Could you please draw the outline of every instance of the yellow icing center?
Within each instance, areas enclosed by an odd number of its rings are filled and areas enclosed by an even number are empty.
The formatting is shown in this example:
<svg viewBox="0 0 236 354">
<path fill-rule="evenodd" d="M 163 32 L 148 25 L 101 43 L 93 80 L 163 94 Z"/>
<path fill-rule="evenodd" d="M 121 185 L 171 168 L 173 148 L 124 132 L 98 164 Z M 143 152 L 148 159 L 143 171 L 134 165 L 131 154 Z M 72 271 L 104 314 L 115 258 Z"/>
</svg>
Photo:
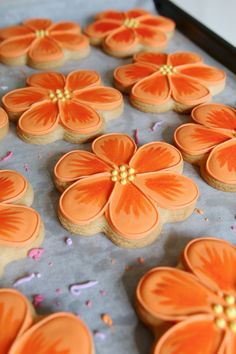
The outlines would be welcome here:
<svg viewBox="0 0 236 354">
<path fill-rule="evenodd" d="M 213 306 L 213 311 L 216 316 L 215 321 L 216 326 L 221 329 L 225 329 L 227 328 L 233 332 L 236 333 L 236 310 L 235 297 L 231 295 L 227 295 L 223 297 L 226 303 L 226 306 L 220 305 L 222 304 L 217 304 Z"/>
<path fill-rule="evenodd" d="M 58 89 L 55 91 L 50 91 L 49 97 L 53 103 L 54 102 L 60 101 L 65 102 L 67 100 L 71 99 L 71 94 L 69 90 L 65 88 L 64 90 Z"/>
<path fill-rule="evenodd" d="M 163 75 L 172 74 L 176 73 L 176 71 L 175 67 L 174 67 L 171 65 L 163 65 L 159 68 L 159 72 Z"/>
<path fill-rule="evenodd" d="M 45 38 L 43 37 L 48 36 L 48 31 L 46 30 L 36 30 L 35 33 L 36 33 L 36 37 L 41 38 Z"/>
<path fill-rule="evenodd" d="M 135 169 L 131 167 L 128 167 L 124 165 L 121 165 L 118 170 L 116 169 L 112 170 L 111 173 L 111 180 L 114 182 L 118 182 L 122 184 L 122 185 L 126 185 L 127 183 L 132 182 L 135 178 Z"/>
<path fill-rule="evenodd" d="M 137 20 L 134 18 L 126 18 L 123 23 L 124 26 L 128 28 L 137 28 L 139 27 L 139 23 L 138 20 Z"/>
</svg>

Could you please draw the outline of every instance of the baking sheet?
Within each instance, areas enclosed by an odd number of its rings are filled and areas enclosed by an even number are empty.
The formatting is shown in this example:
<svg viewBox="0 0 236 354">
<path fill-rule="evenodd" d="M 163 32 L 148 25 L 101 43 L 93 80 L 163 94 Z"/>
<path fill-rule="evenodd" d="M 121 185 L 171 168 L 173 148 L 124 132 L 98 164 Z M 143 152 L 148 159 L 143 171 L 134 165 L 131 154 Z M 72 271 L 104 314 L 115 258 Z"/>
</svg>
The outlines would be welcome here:
<svg viewBox="0 0 236 354">
<path fill-rule="evenodd" d="M 13 151 L 13 157 L 4 162 L 0 162 L 0 169 L 16 169 L 28 178 L 35 192 L 34 208 L 39 211 L 45 223 L 46 235 L 43 245 L 45 252 L 39 262 L 28 259 L 17 261 L 8 265 L 0 282 L 0 287 L 11 287 L 17 278 L 35 271 L 43 276 L 17 288 L 31 299 L 34 294 L 42 294 L 45 298 L 38 311 L 42 314 L 60 311 L 71 311 L 79 314 L 92 331 L 96 330 L 104 334 L 105 338 L 94 337 L 97 354 L 149 354 L 153 341 L 151 334 L 138 320 L 133 307 L 133 299 L 136 286 L 141 276 L 149 269 L 157 265 L 174 266 L 185 244 L 192 238 L 206 235 L 217 236 L 236 243 L 236 232 L 230 227 L 236 224 L 235 216 L 236 212 L 235 194 L 217 191 L 206 184 L 199 176 L 199 169 L 186 163 L 184 169 L 184 174 L 194 179 L 200 188 L 201 196 L 196 206 L 204 211 L 204 216 L 194 213 L 187 221 L 165 225 L 160 239 L 150 246 L 142 249 L 134 250 L 121 249 L 111 243 L 107 238 L 100 234 L 89 238 L 73 237 L 72 247 L 65 244 L 65 237 L 72 237 L 58 222 L 56 213 L 59 196 L 54 187 L 52 179 L 53 166 L 63 154 L 73 149 L 90 149 L 90 144 L 77 146 L 63 141 L 59 141 L 46 146 L 29 145 L 21 141 L 16 135 L 15 126 L 11 124 L 10 132 L 5 139 L 0 142 L 0 155 L 4 156 L 8 151 Z M 124 1 L 73 0 L 69 1 L 55 0 L 9 0 L 0 2 L 1 26 L 13 25 L 31 17 L 48 17 L 54 20 L 76 20 L 83 26 L 90 22 L 96 12 L 111 8 L 124 9 L 139 7 L 155 12 L 154 4 L 150 1 L 134 0 Z M 136 128 L 139 132 L 140 144 L 156 140 L 162 140 L 171 143 L 174 131 L 179 125 L 189 121 L 189 116 L 169 112 L 162 114 L 146 114 L 138 111 L 131 107 L 127 99 L 125 99 L 125 109 L 121 117 L 109 123 L 107 127 L 107 132 L 123 132 L 133 135 Z M 113 69 L 118 65 L 129 63 L 131 59 L 118 59 L 107 56 L 100 49 L 92 48 L 91 56 L 79 62 L 69 62 L 61 68 L 55 70 L 66 73 L 76 69 L 95 69 L 99 71 L 105 84 L 111 86 Z M 38 71 L 25 67 L 10 68 L 0 64 L 0 96 L 12 89 L 24 86 L 27 75 Z M 177 31 L 169 45 L 168 52 L 184 50 L 194 51 L 202 55 L 208 65 L 223 67 Z M 225 91 L 213 98 L 213 101 L 235 106 L 236 96 L 236 84 L 234 75 L 226 70 L 228 77 Z M 69 284 L 96 279 L 99 283 L 94 287 L 83 291 L 80 296 L 73 295 L 68 291 Z M 114 328 L 107 328 L 100 318 L 101 313 L 108 313 L 113 320 Z M 155 132 L 149 132 L 150 127 L 157 121 L 163 122 Z M 137 259 L 142 256 L 146 262 L 140 264 Z M 88 300 L 92 302 L 92 307 L 85 306 Z M 107 292 L 101 296 L 100 290 Z M 61 289 L 60 295 L 56 289 Z"/>
</svg>

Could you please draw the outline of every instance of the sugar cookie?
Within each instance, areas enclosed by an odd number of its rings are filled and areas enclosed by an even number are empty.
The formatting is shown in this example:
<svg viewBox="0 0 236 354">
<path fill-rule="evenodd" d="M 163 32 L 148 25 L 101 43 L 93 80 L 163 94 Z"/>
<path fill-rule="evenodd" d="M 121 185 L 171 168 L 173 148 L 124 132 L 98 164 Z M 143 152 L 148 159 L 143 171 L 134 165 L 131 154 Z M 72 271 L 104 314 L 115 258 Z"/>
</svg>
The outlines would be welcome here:
<svg viewBox="0 0 236 354">
<path fill-rule="evenodd" d="M 95 234 L 100 231 L 105 233 L 116 245 L 123 247 L 142 247 L 153 242 L 159 236 L 163 223 L 184 220 L 193 212 L 199 193 L 196 184 L 190 179 L 181 174 L 183 162 L 180 152 L 172 146 L 163 142 L 152 142 L 137 149 L 135 142 L 128 135 L 120 134 L 107 134 L 96 139 L 92 145 L 92 152 L 77 150 L 72 151 L 63 156 L 56 165 L 54 171 L 56 185 L 59 190 L 64 191 L 60 199 L 58 212 L 59 218 L 64 227 L 73 233 L 86 236 Z"/>
</svg>

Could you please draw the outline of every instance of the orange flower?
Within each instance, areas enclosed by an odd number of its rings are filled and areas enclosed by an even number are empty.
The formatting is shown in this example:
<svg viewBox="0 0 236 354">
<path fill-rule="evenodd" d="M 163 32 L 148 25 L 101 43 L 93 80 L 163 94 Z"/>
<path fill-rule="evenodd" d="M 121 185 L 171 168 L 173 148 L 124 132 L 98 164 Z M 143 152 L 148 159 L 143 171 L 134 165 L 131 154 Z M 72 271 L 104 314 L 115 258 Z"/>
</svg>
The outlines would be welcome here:
<svg viewBox="0 0 236 354">
<path fill-rule="evenodd" d="M 159 51 L 163 50 L 167 47 L 168 39 L 172 35 L 175 28 L 175 24 L 171 19 L 159 16 L 154 16 L 142 9 L 133 9 L 126 12 L 112 11 L 107 11 L 97 14 L 95 22 L 86 27 L 85 32 L 90 38 L 91 44 L 102 44 L 105 51 L 108 53 L 118 57 L 130 56 L 144 48 L 150 48 Z"/>
<path fill-rule="evenodd" d="M 0 139 L 2 139 L 6 134 L 8 130 L 9 124 L 8 117 L 5 111 L 0 107 Z"/>
<path fill-rule="evenodd" d="M 153 327 L 160 325 L 160 320 L 167 321 L 172 327 L 159 339 L 152 354 L 187 354 L 191 353 L 196 354 L 236 353 L 236 275 L 235 271 L 236 263 L 236 250 L 234 246 L 223 240 L 211 238 L 202 238 L 191 241 L 184 250 L 182 261 L 185 270 L 162 267 L 155 268 L 148 272 L 140 281 L 136 293 L 138 304 L 138 310 L 142 318 Z"/>
<path fill-rule="evenodd" d="M 201 57 L 194 53 L 188 52 L 179 52 L 171 54 L 161 54 L 149 52 L 134 55 L 134 63 L 118 67 L 114 72 L 114 78 L 116 87 L 122 91 L 130 93 L 130 99 L 132 104 L 139 109 L 144 111 L 159 112 L 166 111 L 172 108 L 177 111 L 181 111 L 189 109 L 201 103 L 204 103 L 210 100 L 211 96 L 221 91 L 224 87 L 226 74 L 221 70 L 203 64 Z"/>
<path fill-rule="evenodd" d="M 53 24 L 50 19 L 33 19 L 24 21 L 22 25 L 14 26 L 3 29 L 0 30 L 0 41 L 2 41 L 0 45 L 0 59 L 3 63 L 15 65 L 29 64 L 34 67 L 39 68 L 51 66 L 55 66 L 63 64 L 68 58 L 77 59 L 84 57 L 89 53 L 89 44 L 87 38 L 81 34 L 79 25 L 73 22 L 58 22 Z"/>
<path fill-rule="evenodd" d="M 192 112 L 192 118 L 195 123 L 184 124 L 177 129 L 175 133 L 175 141 L 178 146 L 183 152 L 187 159 L 191 158 L 192 161 L 202 165 L 202 171 L 211 177 L 207 180 L 211 185 L 211 179 L 217 182 L 218 180 L 217 188 L 230 191 L 236 191 L 236 110 L 228 106 L 212 103 L 214 104 L 206 104 L 195 108 Z"/>
<path fill-rule="evenodd" d="M 5 170 L 1 170 L 0 173 L 0 249 L 1 255 L 0 270 L 0 274 L 3 267 L 12 259 L 22 258 L 27 251 L 27 248 L 32 246 L 34 242 L 38 244 L 41 240 L 41 232 L 42 222 L 38 213 L 33 209 L 27 206 L 32 204 L 32 192 L 29 196 L 30 186 L 24 177 L 15 171 Z M 24 253 L 21 249 L 22 248 L 26 250 Z"/>
<path fill-rule="evenodd" d="M 136 144 L 128 135 L 118 134 L 107 134 L 96 139 L 92 145 L 93 153 L 77 150 L 69 152 L 60 159 L 54 170 L 57 185 L 61 188 L 66 188 L 60 199 L 59 208 L 59 217 L 65 218 L 70 221 L 73 225 L 82 226 L 79 234 L 83 233 L 84 225 L 90 225 L 101 217 L 105 217 L 110 229 L 128 242 L 139 241 L 153 232 L 157 234 L 161 227 L 163 222 L 168 220 L 168 217 L 163 218 L 159 208 L 171 210 L 177 215 L 177 210 L 182 210 L 181 215 L 184 219 L 190 214 L 183 216 L 185 208 L 189 207 L 192 211 L 198 196 L 198 188 L 192 180 L 180 174 L 182 167 L 182 157 L 178 150 L 170 145 L 163 142 L 152 142 L 141 147 L 137 150 Z"/>
<path fill-rule="evenodd" d="M 0 332 L 1 354 L 78 354 L 78 347 L 81 354 L 92 354 L 94 353 L 91 335 L 84 323 L 77 317 L 69 313 L 59 313 L 48 316 L 34 324 L 35 318 L 32 308 L 27 299 L 20 292 L 10 289 L 0 289 L 0 324 L 2 329 Z"/>
<path fill-rule="evenodd" d="M 18 123 L 18 130 L 22 138 L 27 141 L 31 138 L 37 138 L 37 143 L 43 143 L 46 137 L 48 142 L 54 141 L 61 138 L 72 140 L 76 143 L 84 141 L 92 136 L 97 134 L 104 126 L 105 117 L 114 111 L 116 116 L 121 113 L 123 101 L 122 96 L 117 90 L 112 88 L 101 86 L 100 76 L 94 71 L 81 70 L 72 72 L 66 78 L 62 73 L 50 72 L 31 75 L 26 81 L 30 87 L 14 90 L 3 97 L 3 103 L 12 118 L 20 116 Z"/>
</svg>

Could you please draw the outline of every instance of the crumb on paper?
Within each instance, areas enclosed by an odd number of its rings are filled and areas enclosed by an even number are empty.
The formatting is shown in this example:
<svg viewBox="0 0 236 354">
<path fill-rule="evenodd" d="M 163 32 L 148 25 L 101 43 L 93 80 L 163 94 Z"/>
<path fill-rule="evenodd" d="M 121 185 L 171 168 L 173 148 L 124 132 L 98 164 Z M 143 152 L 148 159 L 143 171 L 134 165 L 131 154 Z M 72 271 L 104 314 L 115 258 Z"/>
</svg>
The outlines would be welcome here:
<svg viewBox="0 0 236 354">
<path fill-rule="evenodd" d="M 95 338 L 97 338 L 101 340 L 105 340 L 106 338 L 106 334 L 101 332 L 97 330 L 94 330 L 93 333 Z"/>
<path fill-rule="evenodd" d="M 232 231 L 236 232 L 236 225 L 233 225 L 230 227 Z"/>
<path fill-rule="evenodd" d="M 113 323 L 113 321 L 110 316 L 109 314 L 105 313 L 101 315 L 101 318 L 104 323 L 109 327 L 112 327 Z"/>
<path fill-rule="evenodd" d="M 206 217 L 205 216 L 204 221 L 208 222 L 210 220 L 208 219 L 210 218 Z"/>
<path fill-rule="evenodd" d="M 145 262 L 145 261 L 144 257 L 139 257 L 137 260 L 139 264 L 144 264 Z"/>
<path fill-rule="evenodd" d="M 39 261 L 40 260 L 42 256 L 45 251 L 45 249 L 43 248 L 33 248 L 29 250 L 27 254 L 28 257 L 36 261 Z"/>
<path fill-rule="evenodd" d="M 199 208 L 195 208 L 194 211 L 195 213 L 200 215 L 204 215 L 204 210 L 203 210 Z"/>
<path fill-rule="evenodd" d="M 92 309 L 92 305 L 93 305 L 91 300 L 87 300 L 85 303 L 85 306 L 90 309 L 91 307 Z"/>
<path fill-rule="evenodd" d="M 33 296 L 33 300 L 32 302 L 34 307 L 36 308 L 40 306 L 41 304 L 45 299 L 45 297 L 43 295 L 39 294 Z"/>
</svg>

